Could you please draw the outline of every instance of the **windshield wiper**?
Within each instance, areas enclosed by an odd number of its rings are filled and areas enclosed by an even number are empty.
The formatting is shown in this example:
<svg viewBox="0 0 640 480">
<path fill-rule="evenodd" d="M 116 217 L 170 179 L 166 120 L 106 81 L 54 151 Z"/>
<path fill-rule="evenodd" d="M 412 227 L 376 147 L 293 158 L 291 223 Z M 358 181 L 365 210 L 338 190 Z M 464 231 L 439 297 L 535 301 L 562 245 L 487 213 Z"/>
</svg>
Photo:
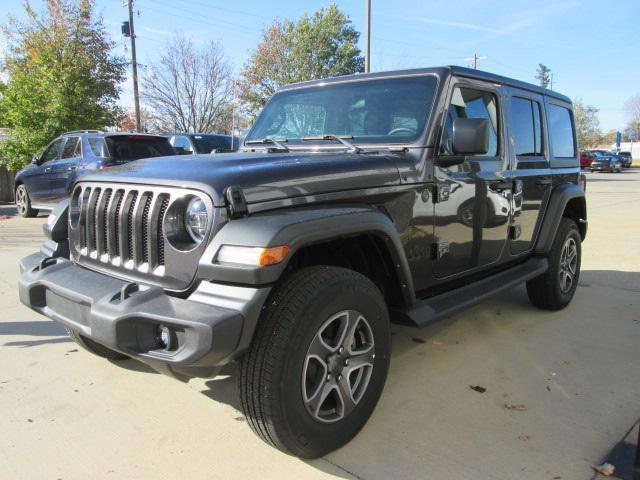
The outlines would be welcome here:
<svg viewBox="0 0 640 480">
<path fill-rule="evenodd" d="M 287 152 L 290 150 L 283 142 L 287 142 L 289 139 L 283 139 L 279 141 L 272 138 L 265 137 L 265 138 L 253 140 L 248 140 L 244 142 L 246 145 L 263 144 L 270 144 L 275 146 L 279 150 Z"/>
<path fill-rule="evenodd" d="M 347 140 L 348 139 L 353 139 L 353 136 L 339 136 L 332 134 L 327 134 L 319 136 L 308 136 L 302 137 L 302 141 L 331 141 L 329 140 L 337 141 L 347 147 L 350 153 L 360 153 L 361 149 L 357 146 Z"/>
</svg>

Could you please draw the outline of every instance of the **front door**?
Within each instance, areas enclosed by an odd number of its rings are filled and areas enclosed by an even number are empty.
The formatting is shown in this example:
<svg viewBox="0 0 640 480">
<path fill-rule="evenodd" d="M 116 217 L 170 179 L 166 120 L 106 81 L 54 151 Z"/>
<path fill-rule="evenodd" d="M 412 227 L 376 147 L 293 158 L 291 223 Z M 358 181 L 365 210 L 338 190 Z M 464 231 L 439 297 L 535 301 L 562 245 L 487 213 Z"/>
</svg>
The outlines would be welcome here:
<svg viewBox="0 0 640 480">
<path fill-rule="evenodd" d="M 35 167 L 29 177 L 24 179 L 25 184 L 32 203 L 36 206 L 48 204 L 51 195 L 52 185 L 50 175 L 53 164 L 60 156 L 66 138 L 59 138 L 50 143 L 38 160 L 37 167 Z"/>
<path fill-rule="evenodd" d="M 56 203 L 68 196 L 76 175 L 76 170 L 82 157 L 80 137 L 68 137 L 61 154 L 60 159 L 51 162 L 51 168 L 49 175 L 51 185 L 50 189 L 48 203 Z"/>
<path fill-rule="evenodd" d="M 436 199 L 434 204 L 435 234 L 434 254 L 435 258 L 434 274 L 438 278 L 444 278 L 483 267 L 497 261 L 504 249 L 508 234 L 511 205 L 511 182 L 508 157 L 505 152 L 500 91 L 491 84 L 464 79 L 457 79 L 450 90 L 450 99 L 445 115 L 438 156 L 444 158 L 457 156 L 453 150 L 453 123 L 456 118 L 480 118 L 489 120 L 489 147 L 485 155 L 466 155 L 462 162 L 449 167 L 435 165 L 434 172 L 436 188 Z"/>
<path fill-rule="evenodd" d="M 513 175 L 516 187 L 514 194 L 514 212 L 510 252 L 514 255 L 529 251 L 533 246 L 539 226 L 540 213 L 548 200 L 551 190 L 551 173 L 548 154 L 545 147 L 544 134 L 546 125 L 543 114 L 543 100 L 542 95 L 508 88 L 509 122 L 509 135 L 511 142 L 511 158 Z"/>
</svg>

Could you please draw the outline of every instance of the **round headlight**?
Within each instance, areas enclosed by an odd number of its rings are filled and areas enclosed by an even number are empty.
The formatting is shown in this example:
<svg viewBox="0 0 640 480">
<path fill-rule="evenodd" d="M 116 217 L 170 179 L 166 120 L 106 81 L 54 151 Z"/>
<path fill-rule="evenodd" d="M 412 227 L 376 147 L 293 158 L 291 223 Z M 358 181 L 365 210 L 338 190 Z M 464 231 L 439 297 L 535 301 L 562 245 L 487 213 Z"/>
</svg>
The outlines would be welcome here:
<svg viewBox="0 0 640 480">
<path fill-rule="evenodd" d="M 199 243 L 203 240 L 207 232 L 208 220 L 208 212 L 205 204 L 200 198 L 193 198 L 189 203 L 186 209 L 185 216 L 185 226 L 190 236 L 194 242 Z"/>
</svg>

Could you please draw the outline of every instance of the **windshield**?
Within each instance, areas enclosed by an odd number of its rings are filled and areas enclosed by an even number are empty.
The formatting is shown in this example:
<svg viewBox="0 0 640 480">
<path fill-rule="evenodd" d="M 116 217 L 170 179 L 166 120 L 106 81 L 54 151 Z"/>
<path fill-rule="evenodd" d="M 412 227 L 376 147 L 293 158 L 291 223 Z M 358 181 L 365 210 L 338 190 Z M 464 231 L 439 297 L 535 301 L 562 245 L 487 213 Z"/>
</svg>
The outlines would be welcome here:
<svg viewBox="0 0 640 480">
<path fill-rule="evenodd" d="M 128 136 L 112 136 L 104 138 L 98 137 L 89 138 L 89 144 L 94 154 L 100 157 L 109 157 L 114 160 L 123 161 L 127 161 L 153 157 L 174 155 L 175 153 L 173 149 L 166 138 L 137 135 L 132 135 Z"/>
<path fill-rule="evenodd" d="M 383 144 L 406 143 L 416 140 L 424 129 L 432 103 L 437 81 L 436 77 L 429 75 L 409 77 L 347 82 L 284 91 L 275 95 L 262 112 L 246 139 L 252 141 L 270 138 L 300 145 L 302 137 L 333 135 L 352 138 L 352 143 L 371 144 Z"/>
</svg>

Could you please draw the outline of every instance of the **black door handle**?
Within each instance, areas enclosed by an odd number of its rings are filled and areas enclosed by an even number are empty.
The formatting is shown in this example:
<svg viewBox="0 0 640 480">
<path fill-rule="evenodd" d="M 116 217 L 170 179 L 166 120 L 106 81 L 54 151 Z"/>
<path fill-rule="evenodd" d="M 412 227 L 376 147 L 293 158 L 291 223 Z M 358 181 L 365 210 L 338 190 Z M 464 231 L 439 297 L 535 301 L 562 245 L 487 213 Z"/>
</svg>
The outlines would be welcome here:
<svg viewBox="0 0 640 480">
<path fill-rule="evenodd" d="M 497 192 L 509 189 L 511 189 L 513 183 L 509 180 L 501 180 L 499 181 L 491 182 L 489 186 L 492 191 L 497 191 Z"/>
</svg>

